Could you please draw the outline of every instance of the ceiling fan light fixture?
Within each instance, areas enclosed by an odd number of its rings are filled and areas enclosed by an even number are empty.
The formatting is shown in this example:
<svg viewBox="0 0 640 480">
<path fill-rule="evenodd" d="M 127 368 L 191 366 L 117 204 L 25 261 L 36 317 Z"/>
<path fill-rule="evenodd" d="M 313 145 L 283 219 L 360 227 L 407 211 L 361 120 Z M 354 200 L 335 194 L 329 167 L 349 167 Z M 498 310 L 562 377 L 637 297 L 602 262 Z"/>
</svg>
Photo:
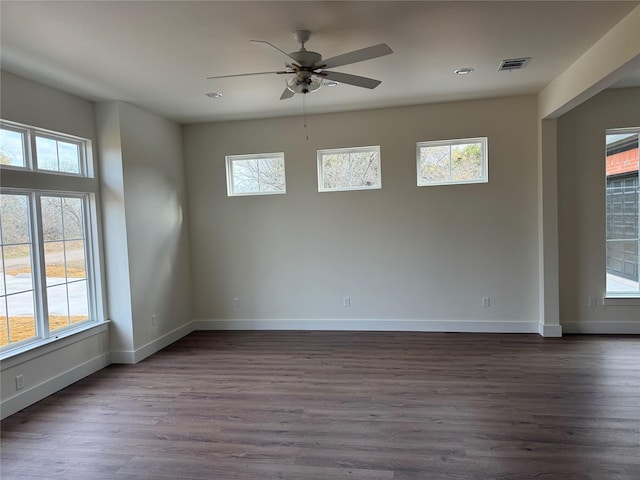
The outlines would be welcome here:
<svg viewBox="0 0 640 480">
<path fill-rule="evenodd" d="M 323 83 L 322 80 L 314 76 L 310 76 L 302 78 L 297 75 L 286 82 L 286 86 L 291 92 L 301 94 L 313 93 L 321 88 Z"/>
</svg>

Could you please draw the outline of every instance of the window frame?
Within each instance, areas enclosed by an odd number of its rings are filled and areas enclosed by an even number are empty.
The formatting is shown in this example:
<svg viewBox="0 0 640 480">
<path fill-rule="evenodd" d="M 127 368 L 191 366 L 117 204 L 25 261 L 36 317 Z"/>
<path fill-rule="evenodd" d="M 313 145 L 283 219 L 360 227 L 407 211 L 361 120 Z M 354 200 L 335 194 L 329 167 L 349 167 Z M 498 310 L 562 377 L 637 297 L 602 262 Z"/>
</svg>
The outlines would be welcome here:
<svg viewBox="0 0 640 480">
<path fill-rule="evenodd" d="M 29 150 L 25 152 L 28 157 L 25 161 L 30 167 L 19 167 L 2 164 L 1 169 L 12 170 L 12 175 L 7 175 L 0 187 L 0 194 L 28 196 L 28 211 L 29 243 L 31 251 L 31 272 L 34 302 L 35 337 L 0 346 L 0 359 L 6 359 L 76 333 L 105 323 L 104 306 L 104 291 L 102 282 L 98 216 L 99 212 L 98 202 L 99 186 L 93 175 L 94 171 L 91 140 L 65 134 L 61 134 L 0 119 L 1 127 L 24 133 Z M 87 319 L 68 324 L 54 330 L 50 329 L 48 312 L 45 245 L 42 218 L 42 197 L 78 198 L 82 201 L 83 247 L 87 302 Z M 81 174 L 40 169 L 35 168 L 35 137 L 44 133 L 46 138 L 78 145 L 79 150 Z M 65 285 L 69 285 L 69 278 L 65 276 Z M 63 179 L 65 177 L 73 177 L 72 181 Z M 64 256 L 65 268 L 67 260 Z M 5 310 L 2 315 L 8 315 Z"/>
<path fill-rule="evenodd" d="M 36 127 L 32 127 L 6 120 L 0 118 L 0 128 L 6 130 L 14 131 L 23 134 L 23 145 L 25 157 L 25 166 L 7 165 L 2 165 L 3 170 L 5 168 L 20 171 L 27 171 L 49 175 L 59 175 L 83 178 L 94 178 L 94 172 L 90 145 L 90 141 L 74 135 L 70 135 Z M 44 139 L 53 140 L 75 145 L 78 147 L 79 173 L 55 170 L 52 170 L 40 168 L 38 161 L 38 154 L 36 142 L 39 137 Z"/>
<path fill-rule="evenodd" d="M 348 147 L 328 149 L 323 149 L 317 150 L 317 164 L 318 186 L 318 192 L 323 193 L 328 192 L 349 191 L 372 190 L 382 189 L 382 168 L 381 149 L 380 145 L 369 145 L 371 146 Z M 378 173 L 377 177 L 378 183 L 368 186 L 355 186 L 331 188 L 324 187 L 324 173 L 323 156 L 327 155 L 361 153 L 363 152 L 373 152 L 377 153 L 377 169 Z M 351 169 L 351 159 L 349 168 Z"/>
<path fill-rule="evenodd" d="M 605 207 L 605 216 L 604 220 L 605 228 L 605 242 L 604 246 L 605 266 L 605 297 L 603 300 L 603 305 L 605 299 L 636 302 L 640 299 L 640 277 L 638 278 L 639 286 L 637 291 L 623 290 L 609 290 L 609 282 L 608 278 L 609 272 L 609 263 L 608 252 L 610 240 L 619 240 L 624 241 L 624 239 L 610 239 L 609 236 L 609 183 L 609 177 L 607 173 L 607 137 L 611 135 L 628 134 L 633 134 L 637 135 L 637 141 L 640 146 L 640 127 L 630 127 L 624 128 L 606 129 L 604 137 L 605 142 L 604 150 L 605 172 L 603 183 L 604 189 Z M 640 218 L 637 221 L 638 230 L 637 234 L 639 238 L 636 252 L 638 259 L 637 271 L 640 271 Z M 638 190 L 638 215 L 640 216 L 640 158 L 639 165 L 636 181 Z"/>
<path fill-rule="evenodd" d="M 54 174 L 81 177 L 89 177 L 86 155 L 86 150 L 84 142 L 74 137 L 55 134 L 42 130 L 31 136 L 33 144 L 31 147 L 35 160 L 34 171 L 47 174 Z M 37 138 L 41 138 L 58 142 L 60 141 L 65 143 L 75 145 L 78 149 L 79 173 L 56 170 L 51 170 L 42 168 L 39 166 L 37 154 Z"/>
<path fill-rule="evenodd" d="M 488 183 L 489 179 L 488 164 L 488 137 L 473 137 L 469 138 L 465 138 L 416 142 L 416 164 L 417 186 L 422 187 L 446 185 L 460 185 Z M 480 143 L 481 147 L 481 170 L 482 174 L 480 179 L 466 180 L 454 180 L 450 179 L 445 181 L 435 182 L 423 182 L 421 179 L 421 147 L 453 146 L 474 143 Z"/>
<path fill-rule="evenodd" d="M 273 152 L 271 153 L 245 154 L 235 155 L 229 155 L 225 156 L 225 165 L 227 188 L 227 197 L 237 197 L 261 195 L 277 195 L 286 194 L 286 165 L 284 152 Z M 234 170 L 233 165 L 236 161 L 257 160 L 258 162 L 261 160 L 271 160 L 274 159 L 281 160 L 283 168 L 283 185 L 284 187 L 282 191 L 262 191 L 240 192 L 235 191 L 233 174 Z"/>
<path fill-rule="evenodd" d="M 5 164 L 0 164 L 2 169 L 9 169 L 19 171 L 33 171 L 34 167 L 32 163 L 32 156 L 31 151 L 32 147 L 31 140 L 31 130 L 15 123 L 2 120 L 0 120 L 0 129 L 11 131 L 21 134 L 22 138 L 22 145 L 25 164 L 24 166 Z"/>
</svg>

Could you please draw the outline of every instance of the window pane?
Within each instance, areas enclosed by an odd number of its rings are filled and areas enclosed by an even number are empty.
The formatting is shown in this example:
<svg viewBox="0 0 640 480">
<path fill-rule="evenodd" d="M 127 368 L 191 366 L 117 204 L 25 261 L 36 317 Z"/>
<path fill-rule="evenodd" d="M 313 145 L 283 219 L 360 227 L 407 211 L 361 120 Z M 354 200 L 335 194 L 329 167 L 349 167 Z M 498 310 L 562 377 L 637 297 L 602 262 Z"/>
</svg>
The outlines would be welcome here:
<svg viewBox="0 0 640 480">
<path fill-rule="evenodd" d="M 36 137 L 36 147 L 38 168 L 44 170 L 58 171 L 59 169 L 56 141 L 51 139 Z"/>
<path fill-rule="evenodd" d="M 70 317 L 70 321 L 72 324 L 87 320 L 89 318 L 88 313 L 88 306 L 87 283 L 84 279 L 80 281 L 76 281 L 69 283 L 68 288 Z"/>
<path fill-rule="evenodd" d="M 482 175 L 482 152 L 480 143 L 472 143 L 468 144 L 464 144 L 452 145 L 451 149 L 452 165 L 452 180 L 457 181 L 468 181 L 480 179 Z"/>
<path fill-rule="evenodd" d="M 45 260 L 45 270 L 47 286 L 59 285 L 65 283 L 66 281 L 65 255 L 63 242 L 44 242 Z"/>
<path fill-rule="evenodd" d="M 6 290 L 6 294 L 28 291 L 33 289 L 32 261 L 31 254 L 31 249 L 29 245 L 14 245 L 8 246 L 4 245 L 2 249 L 4 264 L 4 281 Z"/>
<path fill-rule="evenodd" d="M 66 273 L 68 281 L 83 279 L 87 278 L 86 269 L 85 246 L 84 241 L 77 240 L 73 241 L 65 242 L 65 247 Z"/>
<path fill-rule="evenodd" d="M 365 187 L 378 185 L 379 173 L 378 174 L 379 160 L 378 155 L 376 151 L 371 151 L 369 152 L 359 152 L 355 153 L 350 156 L 351 164 L 351 176 L 350 187 Z"/>
<path fill-rule="evenodd" d="M 86 245 L 84 239 L 83 220 L 84 216 L 82 199 L 71 197 L 41 197 L 43 228 L 47 238 L 68 239 L 63 241 L 48 241 L 44 243 L 46 280 L 48 288 L 48 299 L 50 330 L 58 329 L 88 319 L 88 302 Z"/>
<path fill-rule="evenodd" d="M 2 242 L 0 246 L 2 266 L 0 285 L 0 347 L 34 337 L 36 333 L 34 311 L 34 286 L 32 268 L 32 256 L 29 231 L 29 204 L 27 195 L 1 194 L 0 199 L 0 227 Z"/>
<path fill-rule="evenodd" d="M 69 324 L 69 314 L 67 292 L 67 284 L 63 284 L 47 288 L 47 297 L 49 317 L 49 327 L 50 331 L 68 326 Z"/>
<path fill-rule="evenodd" d="M 0 295 L 0 347 L 8 345 L 9 341 L 9 328 L 7 320 L 6 297 Z"/>
<path fill-rule="evenodd" d="M 9 318 L 9 322 L 10 343 L 13 343 L 28 339 L 36 336 L 36 332 L 34 310 L 34 300 L 33 291 L 12 295 L 6 297 Z"/>
<path fill-rule="evenodd" d="M 63 239 L 63 230 L 62 226 L 63 214 L 63 210 L 62 199 L 59 197 L 46 197 L 42 196 L 41 201 L 42 224 L 43 230 L 43 239 L 46 241 L 58 241 Z"/>
<path fill-rule="evenodd" d="M 432 183 L 443 182 L 449 180 L 450 170 L 450 147 L 447 145 L 443 146 L 422 147 L 420 150 L 420 174 L 423 183 Z"/>
<path fill-rule="evenodd" d="M 22 244 L 30 242 L 29 227 L 29 220 L 28 197 L 25 195 L 2 194 L 0 197 L 0 217 L 2 236 L 2 244 L 6 245 L 11 244 Z"/>
<path fill-rule="evenodd" d="M 322 156 L 322 166 L 323 184 L 325 189 L 348 188 L 350 185 L 349 154 L 329 154 Z"/>
<path fill-rule="evenodd" d="M 606 281 L 607 292 L 616 293 L 640 294 L 639 271 L 640 229 L 640 185 L 638 177 L 639 162 L 638 145 L 638 134 L 633 132 L 622 132 L 606 136 L 606 252 L 606 266 L 607 270 Z"/>
<path fill-rule="evenodd" d="M 5 276 L 4 257 L 5 255 L 4 250 L 4 246 L 0 246 L 0 297 L 6 295 L 5 280 Z M 0 308 L 0 313 L 4 313 L 3 312 Z"/>
<path fill-rule="evenodd" d="M 26 157 L 24 149 L 25 142 L 23 133 L 3 128 L 4 129 L 0 129 L 0 164 L 22 167 L 26 167 Z"/>
<path fill-rule="evenodd" d="M 78 198 L 67 198 L 61 198 L 62 212 L 63 216 L 64 238 L 66 240 L 80 240 L 84 238 L 83 227 L 83 209 L 82 200 Z"/>
<path fill-rule="evenodd" d="M 283 192 L 285 188 L 284 161 L 279 158 L 263 158 L 258 160 L 259 174 L 259 184 L 260 192 Z"/>
<path fill-rule="evenodd" d="M 80 174 L 81 173 L 80 166 L 80 158 L 79 147 L 75 144 L 58 141 L 59 170 L 60 172 Z"/>
<path fill-rule="evenodd" d="M 247 160 L 237 160 L 233 162 L 232 170 L 233 172 L 233 188 L 234 192 L 242 193 L 259 191 L 259 181 L 258 162 L 254 159 Z"/>
<path fill-rule="evenodd" d="M 79 145 L 72 143 L 38 136 L 36 140 L 37 163 L 39 169 L 68 173 L 73 173 L 77 174 L 81 173 L 80 164 L 80 154 Z"/>
</svg>

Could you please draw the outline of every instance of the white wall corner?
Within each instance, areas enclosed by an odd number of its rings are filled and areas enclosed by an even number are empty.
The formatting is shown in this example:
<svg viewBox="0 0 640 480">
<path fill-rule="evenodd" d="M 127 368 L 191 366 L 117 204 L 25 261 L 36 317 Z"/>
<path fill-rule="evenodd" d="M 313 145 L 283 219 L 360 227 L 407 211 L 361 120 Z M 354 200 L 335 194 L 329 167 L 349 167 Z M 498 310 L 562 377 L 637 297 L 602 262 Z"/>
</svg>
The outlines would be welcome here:
<svg viewBox="0 0 640 480">
<path fill-rule="evenodd" d="M 4 419 L 9 416 L 39 401 L 109 365 L 110 363 L 110 353 L 104 353 L 71 369 L 30 388 L 21 391 L 15 395 L 4 400 L 0 405 L 0 418 Z"/>
<path fill-rule="evenodd" d="M 111 351 L 111 363 L 116 364 L 136 364 L 135 357 L 136 359 L 135 351 L 127 350 L 128 351 L 121 350 L 117 351 Z"/>
<path fill-rule="evenodd" d="M 547 337 L 562 337 L 563 329 L 562 325 L 554 325 L 539 323 L 538 326 L 538 332 L 540 336 Z"/>
<path fill-rule="evenodd" d="M 560 309 L 559 292 L 559 236 L 557 178 L 557 123 L 556 119 L 539 120 L 538 185 L 538 251 L 539 321 L 542 326 L 559 325 L 559 313 Z"/>
<path fill-rule="evenodd" d="M 118 364 L 133 364 L 137 363 L 159 351 L 194 331 L 194 322 L 189 322 L 184 325 L 150 342 L 135 350 L 121 351 L 111 351 L 111 363 Z"/>
<path fill-rule="evenodd" d="M 134 363 L 137 363 L 159 351 L 175 342 L 181 338 L 193 332 L 193 322 L 191 321 L 175 329 L 135 350 L 134 355 Z"/>
</svg>

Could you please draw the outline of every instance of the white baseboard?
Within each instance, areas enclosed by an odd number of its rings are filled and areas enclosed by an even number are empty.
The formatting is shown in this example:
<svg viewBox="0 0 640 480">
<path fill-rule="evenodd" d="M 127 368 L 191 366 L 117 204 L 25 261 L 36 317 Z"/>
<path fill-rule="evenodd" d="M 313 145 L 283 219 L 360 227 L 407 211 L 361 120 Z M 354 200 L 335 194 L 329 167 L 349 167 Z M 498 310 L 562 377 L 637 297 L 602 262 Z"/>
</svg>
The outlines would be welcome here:
<svg viewBox="0 0 640 480">
<path fill-rule="evenodd" d="M 135 364 L 166 347 L 183 337 L 194 331 L 193 322 L 190 322 L 160 337 L 133 351 L 111 351 L 111 363 L 118 364 Z"/>
<path fill-rule="evenodd" d="M 624 335 L 633 334 L 640 334 L 640 320 L 638 321 L 589 321 L 563 322 L 562 326 L 564 333 L 573 334 L 620 334 Z"/>
<path fill-rule="evenodd" d="M 552 325 L 540 323 L 538 325 L 538 332 L 540 336 L 547 337 L 562 337 L 563 329 L 563 325 Z"/>
<path fill-rule="evenodd" d="M 491 321 L 452 321 L 418 320 L 362 319 L 219 319 L 215 320 L 207 319 L 193 320 L 193 330 L 314 330 L 337 331 L 403 331 L 448 332 L 503 333 L 538 333 L 538 322 Z"/>
<path fill-rule="evenodd" d="M 104 353 L 69 370 L 49 379 L 42 383 L 21 391 L 15 395 L 4 400 L 0 405 L 0 418 L 5 418 L 29 406 L 66 387 L 103 368 L 110 364 L 110 353 Z"/>
</svg>

